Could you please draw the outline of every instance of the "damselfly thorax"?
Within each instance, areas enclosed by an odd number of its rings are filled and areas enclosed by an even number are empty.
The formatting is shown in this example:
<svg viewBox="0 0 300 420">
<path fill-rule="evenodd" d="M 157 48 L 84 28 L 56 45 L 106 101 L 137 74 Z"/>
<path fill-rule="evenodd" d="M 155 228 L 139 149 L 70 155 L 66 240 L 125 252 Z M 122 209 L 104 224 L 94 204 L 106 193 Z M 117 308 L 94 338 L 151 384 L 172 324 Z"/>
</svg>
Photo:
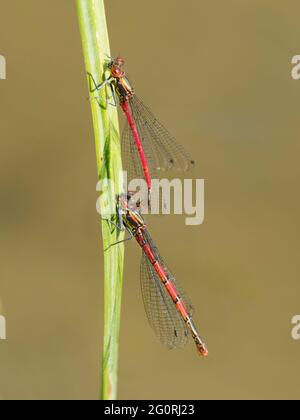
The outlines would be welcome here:
<svg viewBox="0 0 300 420">
<path fill-rule="evenodd" d="M 121 67 L 118 61 L 118 59 L 117 59 L 110 64 L 111 74 L 114 79 L 114 80 L 113 84 L 118 97 L 121 104 L 130 100 L 134 95 L 134 90 L 131 85 L 129 80 L 127 77 L 125 72 Z"/>
</svg>

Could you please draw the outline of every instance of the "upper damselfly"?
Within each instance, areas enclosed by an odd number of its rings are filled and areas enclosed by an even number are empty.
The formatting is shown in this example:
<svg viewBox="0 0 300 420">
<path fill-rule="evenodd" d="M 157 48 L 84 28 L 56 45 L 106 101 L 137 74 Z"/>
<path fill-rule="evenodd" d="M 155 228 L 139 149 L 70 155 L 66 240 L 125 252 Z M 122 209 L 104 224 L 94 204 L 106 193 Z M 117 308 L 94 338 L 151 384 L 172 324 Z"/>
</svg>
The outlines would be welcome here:
<svg viewBox="0 0 300 420">
<path fill-rule="evenodd" d="M 128 123 L 123 133 L 122 140 L 122 148 L 123 156 L 128 174 L 129 180 L 136 179 L 143 179 L 147 182 L 149 204 L 151 199 L 152 179 L 157 178 L 157 170 L 168 170 L 172 169 L 183 170 L 187 170 L 194 166 L 195 162 L 182 145 L 178 144 L 174 138 L 162 124 L 157 119 L 144 103 L 137 97 L 123 69 L 124 60 L 121 56 L 108 62 L 108 67 L 110 75 L 106 80 L 98 85 L 94 77 L 89 72 L 90 90 L 92 93 L 100 90 L 106 86 L 110 87 L 115 103 L 119 103 L 126 117 Z"/>
</svg>

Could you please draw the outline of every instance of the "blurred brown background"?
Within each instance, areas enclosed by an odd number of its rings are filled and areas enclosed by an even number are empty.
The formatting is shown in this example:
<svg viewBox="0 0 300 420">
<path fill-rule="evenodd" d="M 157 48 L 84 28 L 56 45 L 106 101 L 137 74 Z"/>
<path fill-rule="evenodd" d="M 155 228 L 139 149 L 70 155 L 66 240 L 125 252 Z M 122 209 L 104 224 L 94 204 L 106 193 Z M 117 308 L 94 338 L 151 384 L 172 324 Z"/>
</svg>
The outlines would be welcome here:
<svg viewBox="0 0 300 420">
<path fill-rule="evenodd" d="M 197 309 L 196 320 L 209 345 L 209 360 L 199 359 L 191 342 L 183 351 L 169 352 L 160 346 L 147 323 L 139 288 L 139 251 L 135 243 L 127 245 L 122 323 L 119 397 L 125 399 L 200 399 L 299 398 L 300 343 L 291 339 L 291 317 L 300 313 L 299 211 L 299 113 L 300 83 L 291 78 L 291 57 L 300 53 L 299 1 L 190 0 L 186 2 L 163 1 L 109 0 L 107 6 L 112 52 L 126 57 L 128 71 L 140 96 L 195 157 L 198 166 L 192 176 L 206 179 L 206 221 L 200 228 L 185 227 L 183 217 L 151 220 L 152 232 L 163 254 L 193 300 Z M 98 397 L 102 327 L 102 255 L 99 220 L 96 210 L 96 170 L 94 144 L 81 44 L 74 1 L 0 0 L 0 53 L 7 58 L 7 81 L 0 81 L 0 127 L 1 133 L 0 196 L 1 261 L 0 266 L 0 314 L 6 315 L 8 340 L 0 342 L 0 398 L 8 399 L 93 399 Z"/>
</svg>

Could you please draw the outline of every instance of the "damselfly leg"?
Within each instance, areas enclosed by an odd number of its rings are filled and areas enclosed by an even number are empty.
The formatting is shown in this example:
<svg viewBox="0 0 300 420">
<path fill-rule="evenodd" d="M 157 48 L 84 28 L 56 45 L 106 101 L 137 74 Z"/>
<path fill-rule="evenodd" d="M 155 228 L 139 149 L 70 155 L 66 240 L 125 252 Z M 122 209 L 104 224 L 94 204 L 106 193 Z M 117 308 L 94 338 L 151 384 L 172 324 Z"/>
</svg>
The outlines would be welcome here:
<svg viewBox="0 0 300 420">
<path fill-rule="evenodd" d="M 93 93 L 98 92 L 107 87 L 109 87 L 111 92 L 112 96 L 114 102 L 112 103 L 107 100 L 105 105 L 110 105 L 116 107 L 118 102 L 113 88 L 112 83 L 114 79 L 111 77 L 107 79 L 103 82 L 99 84 L 96 81 L 92 74 L 88 72 L 89 80 L 89 87 L 90 93 Z M 103 107 L 103 104 L 101 102 L 101 98 L 99 97 L 95 97 L 92 99 L 96 99 L 100 107 Z"/>
</svg>

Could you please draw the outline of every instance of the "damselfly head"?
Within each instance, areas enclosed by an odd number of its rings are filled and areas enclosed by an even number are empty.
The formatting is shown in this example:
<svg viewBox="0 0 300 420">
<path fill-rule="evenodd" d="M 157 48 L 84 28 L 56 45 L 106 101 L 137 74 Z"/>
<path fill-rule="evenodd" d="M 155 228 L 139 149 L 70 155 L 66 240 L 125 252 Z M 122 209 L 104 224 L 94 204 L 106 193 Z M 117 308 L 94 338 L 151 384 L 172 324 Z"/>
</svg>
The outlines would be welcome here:
<svg viewBox="0 0 300 420">
<path fill-rule="evenodd" d="M 122 67 L 124 64 L 124 60 L 122 57 L 118 57 L 111 62 L 109 67 L 110 67 L 112 74 L 112 76 L 118 79 L 120 79 L 124 77 L 125 75 L 125 73 Z"/>
<path fill-rule="evenodd" d="M 128 205 L 130 209 L 134 211 L 138 211 L 140 210 L 142 206 L 142 202 L 140 198 L 136 197 L 135 198 L 136 192 L 137 191 L 129 191 L 128 194 Z"/>
<path fill-rule="evenodd" d="M 128 194 L 121 194 L 117 196 L 117 202 L 118 206 L 122 209 L 127 208 L 128 204 L 128 198 L 129 200 Z"/>
<path fill-rule="evenodd" d="M 121 210 L 126 211 L 140 212 L 142 209 L 142 202 L 140 198 L 135 198 L 136 192 L 134 191 L 128 191 L 127 194 L 123 194 L 118 196 L 117 199 L 118 206 Z"/>
<path fill-rule="evenodd" d="M 134 196 L 134 192 L 132 192 L 128 191 L 127 194 L 121 194 L 117 197 L 117 201 L 119 206 L 120 207 L 124 209 L 130 209 L 133 196 Z"/>
</svg>

